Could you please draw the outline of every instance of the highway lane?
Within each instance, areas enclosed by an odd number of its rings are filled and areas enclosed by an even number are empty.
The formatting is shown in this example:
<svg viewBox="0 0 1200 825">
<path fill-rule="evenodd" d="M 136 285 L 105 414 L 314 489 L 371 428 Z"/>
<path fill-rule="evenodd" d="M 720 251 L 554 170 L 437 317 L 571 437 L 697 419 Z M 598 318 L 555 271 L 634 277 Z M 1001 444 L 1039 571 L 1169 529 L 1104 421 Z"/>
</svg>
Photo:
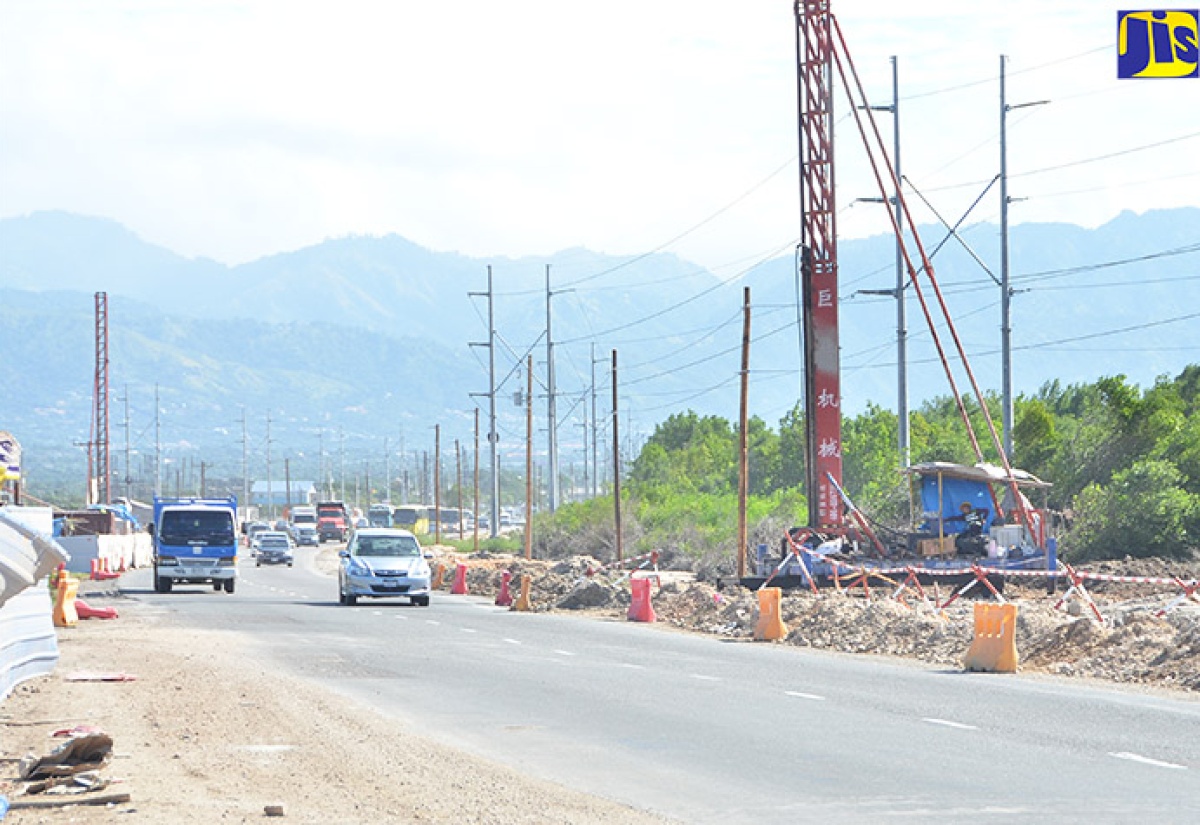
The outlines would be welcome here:
<svg viewBox="0 0 1200 825">
<path fill-rule="evenodd" d="M 368 703 L 412 730 L 551 780 L 690 822 L 855 822 L 891 818 L 914 820 L 991 818 L 1009 821 L 1121 822 L 1149 818 L 1162 822 L 1200 822 L 1200 701 L 1020 675 L 967 674 L 911 664 L 829 654 L 784 646 L 723 641 L 650 626 L 561 615 L 512 613 L 477 597 L 436 594 L 428 609 L 368 600 L 353 608 L 338 606 L 334 580 L 311 570 L 312 549 L 299 551 L 296 569 L 242 566 L 238 592 L 230 596 L 192 587 L 167 595 L 152 594 L 145 570 L 125 577 L 135 597 L 162 607 L 168 621 L 232 629 L 250 635 L 264 661 Z"/>
</svg>

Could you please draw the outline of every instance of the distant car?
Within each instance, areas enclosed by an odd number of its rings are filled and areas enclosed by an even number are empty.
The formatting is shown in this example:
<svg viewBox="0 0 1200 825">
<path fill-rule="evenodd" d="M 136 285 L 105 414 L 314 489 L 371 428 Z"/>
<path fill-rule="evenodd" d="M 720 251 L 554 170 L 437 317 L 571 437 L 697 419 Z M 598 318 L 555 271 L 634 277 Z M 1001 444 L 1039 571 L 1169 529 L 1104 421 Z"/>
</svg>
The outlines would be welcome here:
<svg viewBox="0 0 1200 825">
<path fill-rule="evenodd" d="M 312 524 L 298 524 L 293 526 L 292 530 L 296 544 L 299 546 L 319 546 L 319 537 L 317 531 L 316 526 Z"/>
<path fill-rule="evenodd" d="M 264 531 L 270 530 L 270 525 L 265 522 L 259 521 L 254 521 L 246 524 L 243 531 L 246 536 L 248 546 L 253 547 L 256 535 Z"/>
<path fill-rule="evenodd" d="M 280 531 L 263 531 L 256 536 L 256 567 L 265 564 L 285 564 L 290 567 L 294 565 L 293 543 L 287 533 Z"/>
<path fill-rule="evenodd" d="M 417 606 L 428 606 L 430 602 L 431 574 L 428 562 L 416 537 L 408 531 L 394 528 L 362 528 L 355 532 L 346 549 L 340 552 L 340 565 L 338 574 L 339 602 L 344 605 L 354 605 L 359 597 L 379 598 L 400 597 Z"/>
</svg>

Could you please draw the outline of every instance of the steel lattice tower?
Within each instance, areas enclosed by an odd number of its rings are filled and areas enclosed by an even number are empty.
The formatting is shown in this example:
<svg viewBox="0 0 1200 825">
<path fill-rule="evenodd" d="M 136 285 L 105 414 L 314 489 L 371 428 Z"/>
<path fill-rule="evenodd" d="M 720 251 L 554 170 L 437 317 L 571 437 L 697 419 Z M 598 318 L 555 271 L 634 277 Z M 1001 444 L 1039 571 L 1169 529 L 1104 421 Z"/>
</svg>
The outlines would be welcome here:
<svg viewBox="0 0 1200 825">
<path fill-rule="evenodd" d="M 838 299 L 832 119 L 832 49 L 830 0 L 796 0 L 794 7 L 797 31 L 798 110 L 800 155 L 800 193 L 802 228 L 800 257 L 804 336 L 807 489 L 810 527 L 840 527 L 844 521 L 839 494 L 830 477 L 840 486 L 842 478 L 841 407 L 838 318 Z"/>
<path fill-rule="evenodd" d="M 109 370 L 107 293 L 97 292 L 95 296 L 95 370 L 93 400 L 92 435 L 90 442 L 89 479 L 89 499 L 91 495 L 91 482 L 95 479 L 95 496 L 99 498 L 99 503 L 111 503 L 110 441 L 109 416 Z"/>
</svg>

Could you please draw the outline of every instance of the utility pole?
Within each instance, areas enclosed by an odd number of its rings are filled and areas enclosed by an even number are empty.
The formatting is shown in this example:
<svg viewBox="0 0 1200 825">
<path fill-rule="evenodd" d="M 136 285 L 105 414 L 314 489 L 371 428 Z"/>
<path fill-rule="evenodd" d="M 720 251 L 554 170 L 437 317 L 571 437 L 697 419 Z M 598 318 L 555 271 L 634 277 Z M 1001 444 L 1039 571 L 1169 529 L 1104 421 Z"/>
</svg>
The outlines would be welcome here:
<svg viewBox="0 0 1200 825">
<path fill-rule="evenodd" d="M 199 494 L 201 498 L 206 498 L 206 463 L 202 459 L 200 466 L 200 471 Z"/>
<path fill-rule="evenodd" d="M 1013 453 L 1012 428 L 1013 422 L 1012 380 L 1011 373 L 1011 291 L 1009 278 L 1008 233 L 1008 209 L 1006 124 L 1008 108 L 1006 103 L 1005 76 L 1006 56 L 1000 55 L 999 81 L 1000 95 L 1000 154 L 1001 246 L 1001 284 L 1002 294 L 1001 307 L 1002 321 L 1001 325 L 1002 343 L 1002 411 L 1003 445 L 1006 456 L 1011 460 Z"/>
<path fill-rule="evenodd" d="M 486 293 L 467 293 L 471 296 L 487 295 L 488 303 L 488 343 L 471 343 L 470 346 L 487 346 L 489 355 L 489 390 L 487 394 L 489 401 L 489 422 L 488 439 L 490 447 L 491 479 L 490 535 L 493 539 L 498 535 L 500 493 L 498 444 L 499 438 L 497 430 L 496 411 L 494 295 L 492 268 L 489 264 L 487 268 L 488 278 L 488 289 Z"/>
<path fill-rule="evenodd" d="M 441 490 L 440 483 L 440 424 L 435 424 L 435 450 L 433 471 L 435 535 L 435 544 L 441 544 L 441 521 L 440 494 Z"/>
<path fill-rule="evenodd" d="M 292 502 L 291 497 L 292 488 L 290 476 L 290 459 L 285 457 L 284 461 L 285 475 L 286 504 L 288 516 L 290 518 Z"/>
<path fill-rule="evenodd" d="M 1007 183 L 1007 152 L 1006 127 L 1007 113 L 1016 109 L 1046 104 L 1049 100 L 1043 100 L 1009 106 L 1006 101 L 1005 67 L 1007 58 L 1001 54 L 999 67 L 1000 111 L 1000 162 L 1001 284 L 1002 294 L 1001 307 L 1002 321 L 1001 325 L 1002 341 L 1002 411 L 1003 447 L 1008 460 L 1012 459 L 1014 450 L 1012 430 L 1014 414 L 1012 387 L 1011 342 L 1011 299 L 1013 292 L 1010 286 L 1008 236 L 1008 205 L 1015 200 L 1009 197 Z"/>
<path fill-rule="evenodd" d="M 473 548 L 475 553 L 479 553 L 479 518 L 480 514 L 479 507 L 480 480 L 479 467 L 479 436 L 480 430 L 479 409 L 477 406 L 474 411 L 474 456 L 473 475 L 474 487 L 473 510 L 475 516 L 473 530 Z"/>
<path fill-rule="evenodd" d="M 588 443 L 589 439 L 589 432 L 588 409 L 586 403 L 583 406 L 583 414 L 584 418 L 582 426 L 583 436 L 583 467 L 584 471 L 583 488 L 585 497 L 590 490 Z M 574 471 L 572 467 L 572 490 L 575 486 Z"/>
<path fill-rule="evenodd" d="M 391 504 L 391 476 L 390 457 L 388 437 L 385 436 L 384 448 L 385 458 L 385 486 L 383 499 L 384 503 Z"/>
<path fill-rule="evenodd" d="M 460 541 L 462 540 L 464 531 L 463 500 L 462 485 L 462 457 L 459 439 L 455 439 L 456 477 L 458 520 L 458 536 Z"/>
<path fill-rule="evenodd" d="M 247 508 L 250 506 L 248 468 L 247 430 L 245 408 L 243 405 L 241 418 L 242 430 L 242 466 L 243 494 L 241 502 L 241 508 Z M 245 509 L 243 509 L 243 521 L 246 520 L 245 513 Z"/>
<path fill-rule="evenodd" d="M 526 423 L 526 475 L 524 549 L 526 559 L 532 559 L 532 544 L 533 472 L 532 458 L 533 446 L 533 365 L 532 354 L 527 359 Z"/>
<path fill-rule="evenodd" d="M 739 466 L 737 557 L 737 571 L 740 580 L 746 576 L 747 537 L 747 501 L 749 488 L 748 465 L 748 386 L 751 314 L 750 287 L 744 287 L 742 352 L 740 384 L 741 383 L 740 399 Z"/>
<path fill-rule="evenodd" d="M 591 391 L 592 447 L 593 485 L 591 493 L 593 498 L 599 497 L 600 477 L 600 471 L 598 461 L 598 445 L 599 423 L 597 412 L 596 376 L 595 369 L 597 361 L 595 354 L 595 344 L 594 341 L 591 345 Z"/>
<path fill-rule="evenodd" d="M 617 380 L 618 370 L 617 350 L 613 349 L 611 354 L 612 364 L 612 422 L 614 505 L 616 562 L 620 563 L 623 559 L 620 474 L 621 466 L 619 450 L 618 405 L 618 384 Z"/>
<path fill-rule="evenodd" d="M 160 412 L 159 384 L 156 381 L 155 388 L 155 471 L 154 496 L 162 496 L 162 474 Z"/>
<path fill-rule="evenodd" d="M 266 494 L 268 521 L 273 520 L 275 515 L 271 472 L 271 419 L 270 412 L 268 409 L 266 419 Z"/>
<path fill-rule="evenodd" d="M 345 502 L 346 498 L 345 485 L 345 437 L 343 428 L 339 428 L 339 461 L 340 483 L 340 501 Z"/>
<path fill-rule="evenodd" d="M 898 232 L 895 251 L 895 289 L 861 290 L 862 294 L 891 296 L 896 299 L 897 376 L 898 388 L 897 407 L 898 429 L 898 450 L 901 468 L 907 468 L 911 461 L 910 434 L 910 417 L 908 407 L 907 360 L 906 283 L 902 238 L 904 216 L 901 198 L 900 127 L 898 88 L 898 64 L 896 56 L 891 56 L 893 102 L 889 105 L 866 106 L 872 111 L 888 112 L 893 115 L 893 166 L 895 191 L 889 200 L 893 208 L 895 223 Z M 883 198 L 859 198 L 865 202 L 884 202 Z"/>
<path fill-rule="evenodd" d="M 549 510 L 552 514 L 558 506 L 560 494 L 558 464 L 556 397 L 556 391 L 551 319 L 551 302 L 552 294 L 550 280 L 550 265 L 546 264 L 546 342 L 548 398 L 548 431 L 549 473 L 548 498 Z"/>
<path fill-rule="evenodd" d="M 131 468 L 130 422 L 129 413 L 128 384 L 125 384 L 123 401 L 124 407 L 124 420 L 123 424 L 124 434 L 124 495 L 131 503 L 133 498 L 131 486 L 132 481 Z"/>
</svg>

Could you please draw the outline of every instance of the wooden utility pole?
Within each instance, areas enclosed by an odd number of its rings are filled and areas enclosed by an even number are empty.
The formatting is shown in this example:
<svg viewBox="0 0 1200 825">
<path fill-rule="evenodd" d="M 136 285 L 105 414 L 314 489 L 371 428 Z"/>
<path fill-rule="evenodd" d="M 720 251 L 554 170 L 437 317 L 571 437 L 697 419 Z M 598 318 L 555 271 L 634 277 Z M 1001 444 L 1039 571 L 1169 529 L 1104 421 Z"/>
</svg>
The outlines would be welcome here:
<svg viewBox="0 0 1200 825">
<path fill-rule="evenodd" d="M 285 482 L 287 514 L 290 519 L 291 507 L 292 503 L 291 498 L 292 489 L 290 475 L 290 459 L 285 457 L 284 461 L 285 473 Z M 203 464 L 202 469 L 203 472 Z"/>
<path fill-rule="evenodd" d="M 479 408 L 476 406 L 474 418 L 474 488 L 473 511 L 475 515 L 473 529 L 474 552 L 479 553 L 479 528 L 478 521 L 480 516 L 479 505 L 480 482 L 479 463 Z"/>
<path fill-rule="evenodd" d="M 532 523 L 533 477 L 532 455 L 533 441 L 533 360 L 531 354 L 527 359 L 527 379 L 526 402 L 527 413 L 526 454 L 526 494 L 524 540 L 525 559 L 532 559 Z"/>
<path fill-rule="evenodd" d="M 620 478 L 621 467 L 619 449 L 618 385 L 617 381 L 618 369 L 617 352 L 614 348 L 611 353 L 612 387 L 612 420 L 613 454 L 614 500 L 615 538 L 616 562 L 621 563 L 623 559 L 623 551 Z"/>
<path fill-rule="evenodd" d="M 750 296 L 750 287 L 745 287 L 744 292 L 743 327 L 741 373 L 739 453 L 738 521 L 737 550 L 737 574 L 740 580 L 746 576 L 747 542 L 747 503 L 749 487 L 748 466 L 748 385 L 751 311 Z"/>
<path fill-rule="evenodd" d="M 441 525 L 440 502 L 440 425 L 435 425 L 435 449 L 433 473 L 434 499 L 435 544 L 441 544 Z"/>
<path fill-rule="evenodd" d="M 461 454 L 460 442 L 455 438 L 456 476 L 458 519 L 458 532 L 459 540 L 462 540 L 464 531 L 463 508 L 462 483 Z"/>
</svg>

